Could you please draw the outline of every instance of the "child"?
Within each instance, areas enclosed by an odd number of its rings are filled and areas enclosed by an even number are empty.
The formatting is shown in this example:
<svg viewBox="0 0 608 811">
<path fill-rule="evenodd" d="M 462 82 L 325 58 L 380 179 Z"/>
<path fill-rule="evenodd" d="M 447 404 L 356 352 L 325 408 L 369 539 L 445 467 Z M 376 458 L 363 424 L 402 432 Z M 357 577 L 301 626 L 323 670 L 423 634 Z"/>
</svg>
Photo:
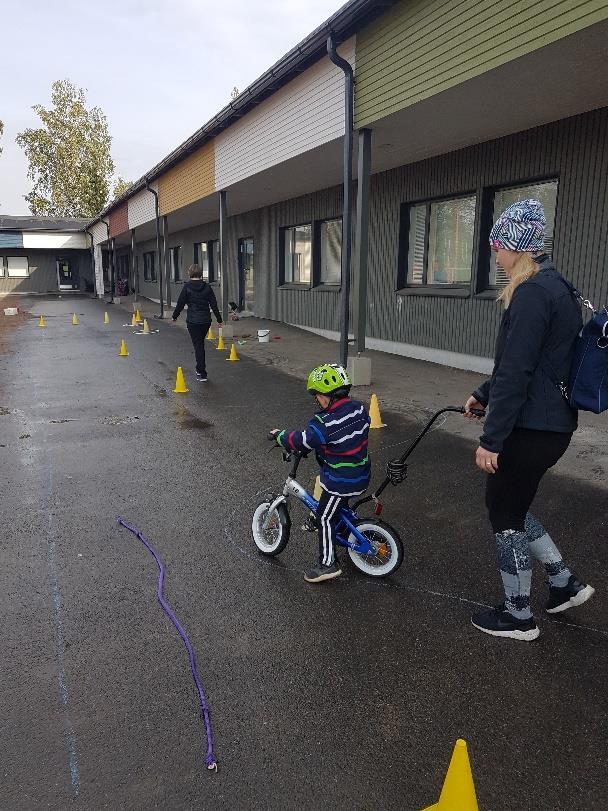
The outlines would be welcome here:
<svg viewBox="0 0 608 811">
<path fill-rule="evenodd" d="M 367 488 L 370 478 L 370 463 L 367 450 L 368 443 L 369 417 L 366 409 L 361 403 L 349 397 L 351 382 L 346 370 L 337 364 L 324 364 L 312 370 L 308 378 L 307 387 L 321 410 L 313 418 L 303 431 L 274 430 L 275 441 L 287 451 L 307 452 L 315 450 L 320 469 L 320 481 L 322 492 L 316 515 L 319 540 L 319 563 L 303 576 L 307 582 L 315 583 L 335 578 L 342 573 L 335 554 L 335 535 L 340 509 L 348 504 L 349 497 L 361 495 Z"/>
</svg>

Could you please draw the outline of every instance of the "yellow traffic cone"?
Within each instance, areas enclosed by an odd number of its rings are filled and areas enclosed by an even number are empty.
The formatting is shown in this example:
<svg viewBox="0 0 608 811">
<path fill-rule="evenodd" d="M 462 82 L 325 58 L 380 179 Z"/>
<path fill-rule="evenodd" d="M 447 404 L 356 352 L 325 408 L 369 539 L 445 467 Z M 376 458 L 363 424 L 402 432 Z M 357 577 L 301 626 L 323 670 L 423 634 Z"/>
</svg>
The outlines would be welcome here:
<svg viewBox="0 0 608 811">
<path fill-rule="evenodd" d="M 72 325 L 79 325 L 79 321 L 77 316 L 76 313 L 73 313 L 72 320 Z"/>
<path fill-rule="evenodd" d="M 213 331 L 212 327 L 210 327 L 207 336 L 207 340 L 214 341 L 215 341 L 215 337 L 216 337 Z"/>
<path fill-rule="evenodd" d="M 219 350 L 225 350 L 226 348 L 223 338 L 222 334 L 220 333 L 216 349 Z"/>
<path fill-rule="evenodd" d="M 383 423 L 381 418 L 379 406 L 378 399 L 376 394 L 372 394 L 370 404 L 369 413 L 371 421 L 370 426 L 371 429 L 375 429 L 385 427 L 387 425 Z"/>
<path fill-rule="evenodd" d="M 186 385 L 184 376 L 181 365 L 177 368 L 175 388 L 173 390 L 174 393 L 185 393 L 190 392 Z"/>
<path fill-rule="evenodd" d="M 105 312 L 104 315 L 104 325 L 108 325 L 110 322 L 109 316 L 107 312 Z"/>
<path fill-rule="evenodd" d="M 438 803 L 428 807 L 423 811 L 479 811 L 474 783 L 466 743 L 463 739 L 457 739 Z"/>
<path fill-rule="evenodd" d="M 126 341 L 122 338 L 119 352 L 119 356 L 123 357 L 127 357 L 129 354 L 127 348 Z"/>
<path fill-rule="evenodd" d="M 138 323 L 142 322 L 142 318 L 139 309 L 137 309 L 135 313 L 135 319 L 137 323 Z"/>
<path fill-rule="evenodd" d="M 39 321 L 38 326 L 41 327 L 46 327 L 46 325 L 45 320 L 43 315 L 41 315 Z"/>
<path fill-rule="evenodd" d="M 233 342 L 231 346 L 231 349 L 229 357 L 225 360 L 230 361 L 238 361 L 240 360 L 237 354 L 234 342 Z"/>
<path fill-rule="evenodd" d="M 135 312 L 134 314 L 133 312 L 131 323 L 132 328 L 133 327 L 137 327 L 138 325 Z"/>
<path fill-rule="evenodd" d="M 150 334 L 150 330 L 149 325 L 147 319 L 144 319 L 143 322 L 143 334 Z"/>
</svg>

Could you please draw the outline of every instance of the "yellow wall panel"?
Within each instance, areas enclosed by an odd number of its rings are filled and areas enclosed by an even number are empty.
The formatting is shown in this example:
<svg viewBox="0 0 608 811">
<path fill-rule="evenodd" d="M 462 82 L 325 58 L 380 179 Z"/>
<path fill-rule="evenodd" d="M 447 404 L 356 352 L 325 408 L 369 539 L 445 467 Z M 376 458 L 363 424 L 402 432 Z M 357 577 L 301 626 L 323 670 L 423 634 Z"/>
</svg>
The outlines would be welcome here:
<svg viewBox="0 0 608 811">
<path fill-rule="evenodd" d="M 180 162 L 159 178 L 158 184 L 160 213 L 164 215 L 190 204 L 215 192 L 215 148 L 214 141 L 210 141 Z"/>
</svg>

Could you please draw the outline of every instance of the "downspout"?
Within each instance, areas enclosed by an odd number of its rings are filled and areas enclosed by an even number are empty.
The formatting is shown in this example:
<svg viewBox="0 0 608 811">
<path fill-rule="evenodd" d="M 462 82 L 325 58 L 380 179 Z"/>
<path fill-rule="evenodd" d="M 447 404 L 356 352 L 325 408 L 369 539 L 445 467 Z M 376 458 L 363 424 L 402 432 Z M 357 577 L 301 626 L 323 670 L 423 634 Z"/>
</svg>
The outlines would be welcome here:
<svg viewBox="0 0 608 811">
<path fill-rule="evenodd" d="M 155 199 L 156 240 L 156 251 L 159 275 L 159 291 L 160 313 L 158 317 L 163 320 L 164 316 L 163 283 L 163 275 L 160 258 L 160 225 L 159 200 L 158 193 L 150 186 L 147 176 L 145 179 L 145 185 L 147 190 L 154 195 Z"/>
<path fill-rule="evenodd" d="M 90 248 L 92 267 L 93 272 L 94 276 L 94 288 L 96 291 L 96 284 L 97 278 L 96 280 L 95 265 L 95 253 L 94 238 L 92 233 L 87 226 L 85 227 L 85 231 L 89 236 L 91 240 L 91 244 Z"/>
<path fill-rule="evenodd" d="M 352 67 L 349 62 L 337 54 L 334 37 L 331 33 L 327 39 L 327 50 L 330 60 L 344 72 L 345 78 L 344 84 L 345 126 L 343 153 L 343 205 L 342 228 L 341 279 L 340 364 L 346 367 L 348 359 L 350 290 L 351 285 L 350 268 L 351 261 L 352 171 L 352 162 L 353 146 L 352 142 L 353 124 L 353 97 L 354 77 Z"/>
<path fill-rule="evenodd" d="M 113 303 L 114 297 L 114 286 L 113 282 L 114 278 L 113 255 L 110 237 L 110 226 L 108 221 L 102 219 L 100 220 L 106 227 L 107 231 L 108 253 L 108 260 L 110 275 L 110 303 Z M 104 296 L 105 294 L 105 285 L 104 287 Z"/>
</svg>

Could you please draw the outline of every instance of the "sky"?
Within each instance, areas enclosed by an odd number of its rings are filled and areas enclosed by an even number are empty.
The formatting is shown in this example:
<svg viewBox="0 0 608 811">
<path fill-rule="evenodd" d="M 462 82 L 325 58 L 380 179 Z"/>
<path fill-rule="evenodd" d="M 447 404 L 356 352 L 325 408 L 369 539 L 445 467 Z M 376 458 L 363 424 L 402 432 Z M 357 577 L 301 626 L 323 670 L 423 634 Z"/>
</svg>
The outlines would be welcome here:
<svg viewBox="0 0 608 811">
<path fill-rule="evenodd" d="M 117 175 L 134 182 L 228 103 L 233 88 L 243 89 L 344 4 L 344 0 L 136 0 L 103 0 L 99 3 L 84 3 L 80 0 L 30 0 L 26 3 L 9 2 L 2 9 L 0 118 L 5 128 L 0 143 L 0 213 L 15 215 L 29 214 L 24 197 L 31 189 L 25 156 L 15 142 L 15 135 L 28 127 L 37 127 L 40 121 L 31 108 L 35 104 L 50 105 L 51 82 L 66 78 L 87 91 L 87 107 L 98 106 L 105 113 L 113 140 L 112 151 Z"/>
</svg>

